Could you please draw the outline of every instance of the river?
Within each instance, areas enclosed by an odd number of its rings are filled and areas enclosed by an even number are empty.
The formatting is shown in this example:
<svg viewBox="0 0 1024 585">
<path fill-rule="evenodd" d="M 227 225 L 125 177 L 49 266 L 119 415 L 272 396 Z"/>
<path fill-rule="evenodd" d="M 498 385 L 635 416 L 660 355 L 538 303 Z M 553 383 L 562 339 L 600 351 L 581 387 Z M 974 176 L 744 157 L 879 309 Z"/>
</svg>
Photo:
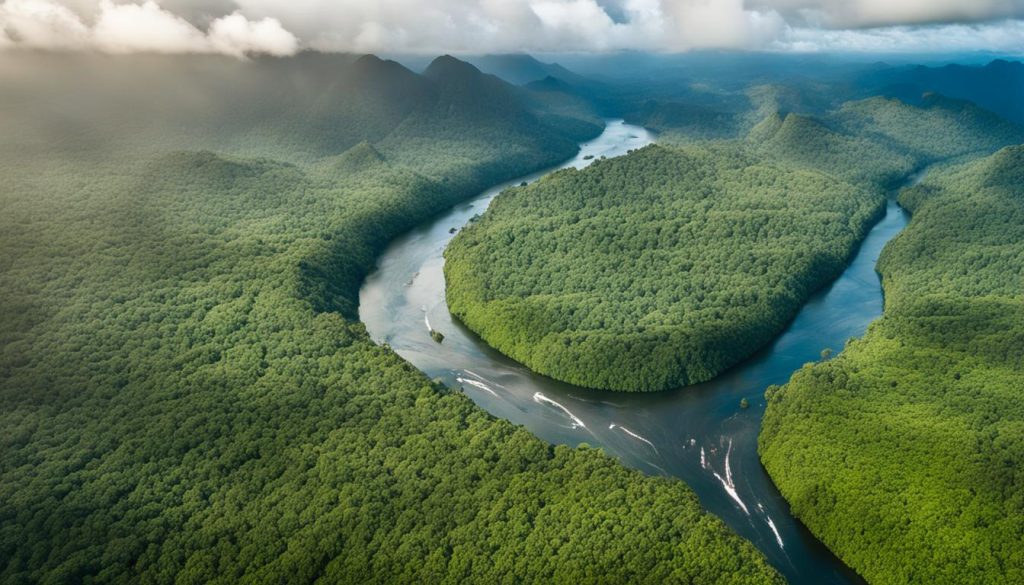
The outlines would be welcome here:
<svg viewBox="0 0 1024 585">
<path fill-rule="evenodd" d="M 882 247 L 906 226 L 908 216 L 891 200 L 885 217 L 872 228 L 849 267 L 837 280 L 811 298 L 783 334 L 763 350 L 709 383 L 659 393 L 627 394 L 584 389 L 543 377 L 493 350 L 448 314 L 444 293 L 443 252 L 453 235 L 507 186 L 537 179 L 549 170 L 494 187 L 394 240 L 378 260 L 377 269 L 367 278 L 360 292 L 360 316 L 373 340 L 384 343 L 429 376 L 463 389 L 477 404 L 494 415 L 525 426 L 537 436 L 552 443 L 597 445 L 626 464 L 649 473 L 679 477 L 697 493 L 704 507 L 758 547 L 768 559 L 792 584 L 862 583 L 790 514 L 789 508 L 762 467 L 757 454 L 757 438 L 766 405 L 762 394 L 768 385 L 785 383 L 802 364 L 819 359 L 823 348 L 841 349 L 848 338 L 860 336 L 882 312 L 884 296 L 874 267 Z M 601 136 L 581 145 L 580 154 L 560 167 L 582 168 L 596 158 L 618 156 L 652 142 L 655 138 L 642 128 L 611 120 Z M 442 345 L 434 342 L 428 334 L 431 327 L 445 335 Z M 747 410 L 739 407 L 743 397 L 750 401 Z"/>
</svg>

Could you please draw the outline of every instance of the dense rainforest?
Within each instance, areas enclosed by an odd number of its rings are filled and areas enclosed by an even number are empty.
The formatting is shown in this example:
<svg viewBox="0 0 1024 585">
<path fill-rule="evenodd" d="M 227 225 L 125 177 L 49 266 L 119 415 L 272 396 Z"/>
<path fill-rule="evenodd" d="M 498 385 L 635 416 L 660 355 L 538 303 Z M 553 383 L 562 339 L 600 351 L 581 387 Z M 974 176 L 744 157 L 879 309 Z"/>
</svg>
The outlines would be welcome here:
<svg viewBox="0 0 1024 585">
<path fill-rule="evenodd" d="M 628 470 L 599 451 L 550 446 L 511 424 L 488 416 L 465 396 L 428 380 L 386 347 L 374 344 L 354 317 L 358 285 L 387 239 L 492 183 L 557 162 L 576 151 L 575 141 L 599 133 L 601 124 L 576 96 L 513 87 L 452 58 L 439 58 L 420 75 L 381 59 L 303 54 L 290 60 L 32 55 L 0 58 L 2 125 L 0 189 L 0 427 L 0 580 L 5 583 L 468 582 L 780 583 L 780 578 L 755 549 L 705 512 L 684 483 Z"/>
<path fill-rule="evenodd" d="M 568 170 L 557 172 L 530 186 L 512 189 L 499 197 L 479 222 L 462 232 L 446 250 L 447 297 L 451 311 L 492 346 L 541 373 L 585 387 L 631 391 L 660 390 L 708 380 L 777 335 L 812 291 L 839 274 L 858 241 L 882 211 L 883 199 L 875 193 L 817 173 L 763 164 L 735 149 L 674 148 L 653 145 L 620 158 L 597 162 L 584 171 Z"/>
<path fill-rule="evenodd" d="M 1024 147 L 1016 145 L 976 162 L 934 170 L 923 183 L 901 192 L 899 202 L 914 214 L 909 227 L 888 245 L 879 261 L 886 297 L 884 317 L 873 325 L 864 339 L 850 342 L 837 358 L 801 369 L 784 388 L 771 388 L 759 446 L 762 460 L 796 515 L 840 557 L 872 583 L 1017 583 L 1024 579 L 1024 411 L 1021 401 L 1024 379 Z"/>
<path fill-rule="evenodd" d="M 659 58 L 656 71 L 627 55 L 600 58 L 601 82 L 519 54 L 472 58 L 477 68 L 451 57 L 425 60 L 414 70 L 378 57 L 301 53 L 291 58 L 139 55 L 115 57 L 0 51 L 0 467 L 0 579 L 3 583 L 465 582 L 779 583 L 763 556 L 705 511 L 684 483 L 629 471 L 596 449 L 555 447 L 485 413 L 460 392 L 430 381 L 385 346 L 374 345 L 356 319 L 357 289 L 381 248 L 394 236 L 492 184 L 562 161 L 602 130 L 602 116 L 622 117 L 661 132 L 659 142 L 702 146 L 648 148 L 582 173 L 567 173 L 499 198 L 497 208 L 529 195 L 556 212 L 562 186 L 609 174 L 627 190 L 621 170 L 645 170 L 701 187 L 685 194 L 642 180 L 651 200 L 716 219 L 715 241 L 791 230 L 770 216 L 796 211 L 816 194 L 782 202 L 783 186 L 816 184 L 853 199 L 844 206 L 876 212 L 882 193 L 925 165 L 946 161 L 900 201 L 916 214 L 911 229 L 883 255 L 887 316 L 837 360 L 805 369 L 782 391 L 774 389 L 761 454 L 795 511 L 843 559 L 872 582 L 1012 582 L 1021 580 L 1020 394 L 1020 148 L 958 168 L 963 159 L 1024 142 L 1020 129 L 987 111 L 1021 122 L 1022 65 L 998 61 L 987 66 L 905 67 L 724 54 Z M 630 215 L 610 191 L 593 198 L 594 233 L 626 252 L 636 236 L 656 252 L 626 259 L 666 259 L 676 254 L 659 213 Z M 711 298 L 739 317 L 750 299 L 767 299 L 771 262 L 738 256 L 743 266 L 757 266 L 738 295 Z M 652 288 L 679 275 L 653 273 L 635 288 L 620 274 L 602 274 L 617 300 L 632 291 L 642 310 L 667 300 Z M 818 209 L 797 222 L 848 240 L 856 227 Z M 752 187 L 731 198 L 710 196 L 728 180 Z M 489 212 L 465 237 L 497 221 Z M 551 306 L 570 315 L 576 296 Z M 712 259 L 735 252 L 727 247 L 709 246 Z M 777 195 L 760 209 L 751 194 Z M 547 225 L 573 217 L 551 212 Z"/>
<path fill-rule="evenodd" d="M 1022 129 L 969 103 L 933 96 L 917 107 L 884 97 L 849 103 L 823 117 L 772 114 L 755 126 L 744 141 L 680 148 L 652 147 L 578 171 L 560 171 L 531 186 L 514 188 L 501 195 L 478 223 L 463 231 L 446 251 L 447 298 L 453 314 L 495 348 L 540 373 L 585 387 L 626 391 L 661 390 L 706 381 L 757 350 L 780 332 L 811 293 L 839 274 L 861 238 L 880 214 L 885 190 L 928 162 L 981 152 L 1024 141 Z"/>
</svg>

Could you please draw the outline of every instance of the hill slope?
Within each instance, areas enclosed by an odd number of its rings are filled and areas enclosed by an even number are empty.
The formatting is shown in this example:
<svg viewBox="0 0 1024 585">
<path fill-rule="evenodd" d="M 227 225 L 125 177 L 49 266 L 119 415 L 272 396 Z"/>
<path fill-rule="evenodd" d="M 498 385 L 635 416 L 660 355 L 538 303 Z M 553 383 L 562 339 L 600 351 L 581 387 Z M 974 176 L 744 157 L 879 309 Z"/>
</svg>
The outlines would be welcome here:
<svg viewBox="0 0 1024 585">
<path fill-rule="evenodd" d="M 902 148 L 891 144 L 886 140 L 879 140 L 834 129 L 820 119 L 794 114 L 784 116 L 776 114 L 768 117 L 751 130 L 748 140 L 758 154 L 767 159 L 801 168 L 818 169 L 857 184 L 865 184 L 881 189 L 907 175 L 919 164 L 917 158 Z"/>
<path fill-rule="evenodd" d="M 894 99 L 874 98 L 845 104 L 833 117 L 836 124 L 851 133 L 878 137 L 890 141 L 895 146 L 909 150 L 925 160 L 934 160 L 970 154 L 990 153 L 1002 147 L 1024 142 L 1024 129 L 990 112 L 965 101 L 954 100 L 937 94 L 927 96 L 918 107 Z"/>
</svg>

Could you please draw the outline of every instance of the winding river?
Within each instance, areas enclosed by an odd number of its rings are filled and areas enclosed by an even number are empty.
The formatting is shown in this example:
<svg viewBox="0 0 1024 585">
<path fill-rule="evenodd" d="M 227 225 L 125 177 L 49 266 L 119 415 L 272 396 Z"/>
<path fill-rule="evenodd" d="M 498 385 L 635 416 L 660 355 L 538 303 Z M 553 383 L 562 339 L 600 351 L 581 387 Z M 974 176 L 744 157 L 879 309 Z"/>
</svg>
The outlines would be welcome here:
<svg viewBox="0 0 1024 585">
<path fill-rule="evenodd" d="M 760 464 L 756 449 L 765 402 L 762 394 L 768 385 L 785 383 L 796 369 L 819 358 L 822 348 L 841 349 L 848 338 L 862 335 L 869 323 L 881 315 L 883 299 L 875 264 L 882 247 L 907 224 L 907 216 L 891 201 L 886 216 L 871 230 L 848 269 L 836 281 L 813 296 L 784 333 L 762 351 L 711 382 L 667 392 L 647 394 L 625 394 L 582 389 L 541 376 L 493 350 L 449 315 L 445 301 L 442 253 L 456 230 L 487 208 L 491 200 L 509 185 L 538 179 L 545 171 L 499 185 L 394 240 L 379 259 L 377 270 L 368 277 L 360 292 L 360 316 L 373 339 L 386 344 L 429 376 L 463 389 L 477 404 L 494 415 L 525 426 L 537 436 L 552 443 L 597 445 L 626 464 L 649 473 L 681 477 L 698 495 L 704 507 L 758 547 L 791 584 L 856 583 L 862 582 L 790 515 L 789 508 Z M 642 128 L 611 120 L 601 136 L 582 145 L 577 157 L 561 166 L 583 168 L 596 157 L 614 157 L 653 142 L 653 136 Z M 432 327 L 445 335 L 443 344 L 435 343 L 428 333 Z M 738 405 L 744 397 L 751 405 L 745 410 Z"/>
</svg>

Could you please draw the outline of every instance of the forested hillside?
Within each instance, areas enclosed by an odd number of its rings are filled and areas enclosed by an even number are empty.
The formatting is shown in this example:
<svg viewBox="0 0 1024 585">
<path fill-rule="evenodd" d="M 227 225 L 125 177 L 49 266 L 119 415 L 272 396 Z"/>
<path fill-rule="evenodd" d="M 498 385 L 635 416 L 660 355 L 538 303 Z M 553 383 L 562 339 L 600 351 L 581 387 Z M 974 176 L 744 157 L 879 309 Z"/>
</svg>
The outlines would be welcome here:
<svg viewBox="0 0 1024 585">
<path fill-rule="evenodd" d="M 861 341 L 851 341 L 837 359 L 801 369 L 784 388 L 771 390 L 759 446 L 763 462 L 798 517 L 842 559 L 872 583 L 1014 583 L 1024 581 L 1024 421 L 1024 357 L 1024 147 L 1016 145 L 980 161 L 930 174 L 924 183 L 901 193 L 900 202 L 914 214 L 910 226 L 886 248 L 879 262 L 886 294 L 885 314 Z"/>
<path fill-rule="evenodd" d="M 784 164 L 820 170 L 858 184 L 884 188 L 893 186 L 916 170 L 938 161 L 989 154 L 1003 147 L 1024 142 L 1024 129 L 970 103 L 933 95 L 925 98 L 919 107 L 895 99 L 877 98 L 845 103 L 836 111 L 814 116 L 799 114 L 772 114 L 752 129 L 747 138 L 759 156 Z"/>
<path fill-rule="evenodd" d="M 451 59 L 441 59 L 423 77 L 376 59 L 301 55 L 294 61 L 155 57 L 93 58 L 50 55 L 38 57 L 50 71 L 3 63 L 0 203 L 0 427 L 0 581 L 7 583 L 463 582 L 534 581 L 591 582 L 779 583 L 757 550 L 704 511 L 685 484 L 627 470 L 597 450 L 550 447 L 522 429 L 486 415 L 466 397 L 434 384 L 388 349 L 372 343 L 355 317 L 356 289 L 381 246 L 400 231 L 496 181 L 553 163 L 575 152 L 574 138 L 541 121 L 544 113 L 525 93 Z"/>
<path fill-rule="evenodd" d="M 878 97 L 846 104 L 832 117 L 838 125 L 850 132 L 876 137 L 918 154 L 926 160 L 934 160 L 970 154 L 989 153 L 1000 147 L 1024 142 L 1024 132 L 1021 127 L 969 102 L 950 99 L 938 94 L 930 94 L 924 98 L 918 107 L 897 100 Z"/>
<path fill-rule="evenodd" d="M 649 147 L 622 158 L 597 162 L 585 171 L 562 170 L 533 185 L 504 192 L 477 224 L 463 231 L 446 250 L 447 297 L 451 311 L 496 348 L 541 373 L 586 387 L 631 391 L 660 390 L 707 380 L 760 347 L 781 330 L 810 293 L 837 275 L 862 236 L 882 211 L 882 196 L 821 174 L 766 165 L 732 147 L 716 149 Z"/>
</svg>

